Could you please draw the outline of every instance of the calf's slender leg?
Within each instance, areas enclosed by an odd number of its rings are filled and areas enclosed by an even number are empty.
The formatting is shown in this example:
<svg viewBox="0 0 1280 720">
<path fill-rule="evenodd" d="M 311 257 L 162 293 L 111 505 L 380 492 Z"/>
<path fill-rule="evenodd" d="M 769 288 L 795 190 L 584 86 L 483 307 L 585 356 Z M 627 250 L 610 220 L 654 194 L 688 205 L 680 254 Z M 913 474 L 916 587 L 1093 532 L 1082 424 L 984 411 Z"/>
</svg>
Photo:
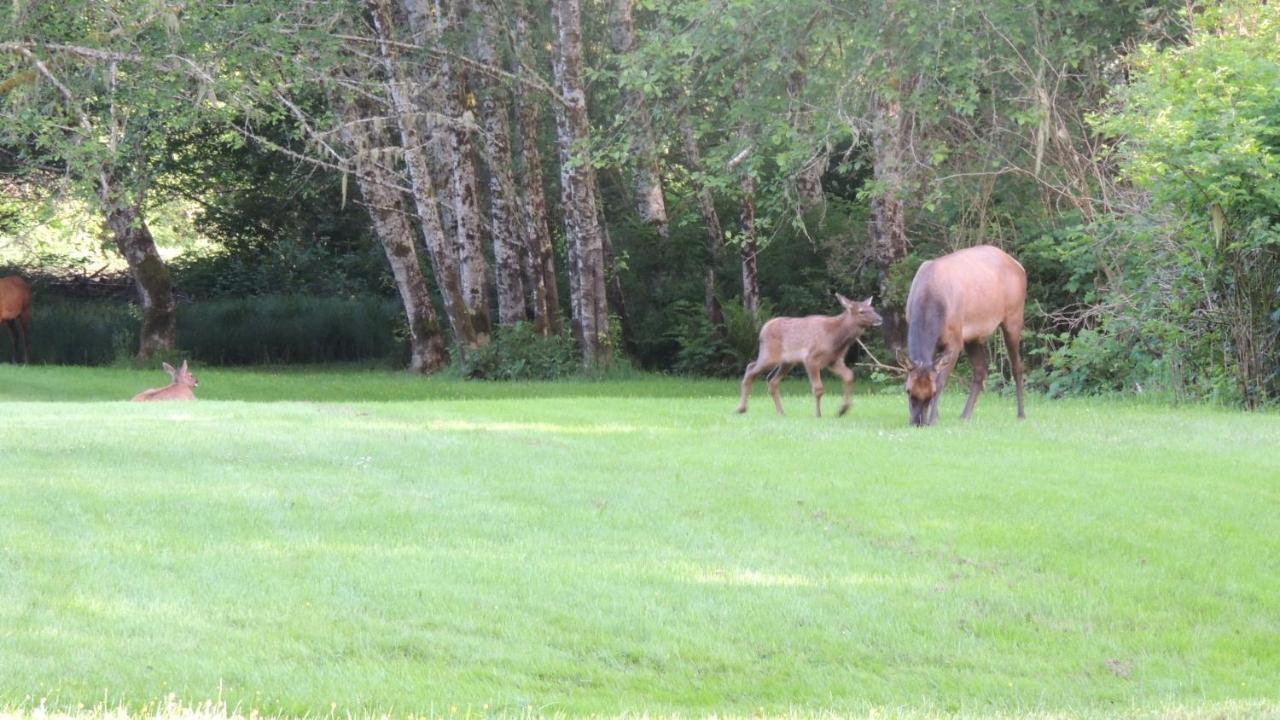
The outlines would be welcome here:
<svg viewBox="0 0 1280 720">
<path fill-rule="evenodd" d="M 779 364 L 769 378 L 769 390 L 775 405 L 776 410 L 779 415 L 783 415 L 784 413 L 780 397 L 780 383 L 783 378 L 790 370 L 791 366 L 787 364 Z"/>
<path fill-rule="evenodd" d="M 747 409 L 749 397 L 752 385 L 754 381 L 768 366 L 759 359 L 748 364 L 741 385 L 741 394 L 740 403 L 736 410 L 737 413 L 745 413 Z"/>
<path fill-rule="evenodd" d="M 843 385 L 843 401 L 837 416 L 844 416 L 850 407 L 854 381 L 854 374 L 852 370 L 847 367 L 843 358 L 838 358 L 832 367 L 833 371 L 841 378 Z"/>
<path fill-rule="evenodd" d="M 812 390 L 815 400 L 816 416 L 821 418 L 821 400 L 824 393 L 824 388 L 821 377 L 822 367 L 816 363 L 806 362 L 805 366 L 811 385 Z"/>
</svg>

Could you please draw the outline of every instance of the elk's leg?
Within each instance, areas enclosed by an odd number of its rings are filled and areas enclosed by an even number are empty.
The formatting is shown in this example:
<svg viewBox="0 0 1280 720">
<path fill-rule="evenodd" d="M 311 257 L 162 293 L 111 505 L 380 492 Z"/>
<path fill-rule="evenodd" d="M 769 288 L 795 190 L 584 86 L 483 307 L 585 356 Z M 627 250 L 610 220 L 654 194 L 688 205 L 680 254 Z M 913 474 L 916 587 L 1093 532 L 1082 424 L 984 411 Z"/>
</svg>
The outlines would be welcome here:
<svg viewBox="0 0 1280 720">
<path fill-rule="evenodd" d="M 1022 361 L 1020 355 L 1020 340 L 1023 327 L 1021 314 L 1015 318 L 1010 318 L 1006 320 L 1003 332 L 1007 350 L 1009 355 L 1016 386 L 1017 408 L 1017 419 L 1025 419 L 1024 404 L 1024 374 Z"/>
<path fill-rule="evenodd" d="M 12 362 L 17 365 L 20 361 L 21 345 L 21 339 L 18 326 L 16 319 L 9 319 L 4 321 L 7 328 L 12 339 L 13 345 L 13 349 Z"/>
<path fill-rule="evenodd" d="M 811 388 L 815 399 L 816 417 L 821 417 L 821 400 L 824 393 L 824 386 L 821 377 L 822 367 L 816 363 L 806 362 L 805 367 L 807 373 L 811 384 Z"/>
<path fill-rule="evenodd" d="M 758 359 L 748 364 L 741 385 L 741 396 L 740 403 L 736 410 L 737 413 L 745 413 L 747 409 L 749 397 L 753 381 L 765 370 L 770 366 Z"/>
<path fill-rule="evenodd" d="M 959 344 L 955 347 L 949 347 L 945 350 L 939 363 L 939 369 L 935 395 L 933 396 L 930 407 L 928 424 L 932 425 L 937 422 L 939 414 L 939 404 L 950 375 L 958 360 L 960 349 Z"/>
<path fill-rule="evenodd" d="M 770 393 L 775 405 L 776 410 L 779 415 L 783 415 L 784 413 L 781 401 L 779 388 L 781 380 L 789 373 L 791 366 L 787 364 L 779 364 L 770 376 L 768 381 Z"/>
<path fill-rule="evenodd" d="M 29 364 L 31 355 L 31 335 L 30 331 L 31 325 L 31 312 L 30 307 L 26 307 L 21 314 L 19 318 L 19 324 L 21 328 L 23 337 L 23 364 Z"/>
<path fill-rule="evenodd" d="M 847 367 L 843 358 L 838 358 L 832 367 L 833 371 L 841 378 L 843 385 L 843 401 L 837 416 L 844 416 L 850 407 L 854 381 L 854 374 L 852 370 Z"/>
<path fill-rule="evenodd" d="M 970 418 L 979 394 L 983 389 L 989 366 L 989 358 L 985 342 L 976 341 L 965 344 L 965 349 L 971 363 L 973 375 L 969 395 L 962 413 L 961 418 L 966 420 Z"/>
</svg>

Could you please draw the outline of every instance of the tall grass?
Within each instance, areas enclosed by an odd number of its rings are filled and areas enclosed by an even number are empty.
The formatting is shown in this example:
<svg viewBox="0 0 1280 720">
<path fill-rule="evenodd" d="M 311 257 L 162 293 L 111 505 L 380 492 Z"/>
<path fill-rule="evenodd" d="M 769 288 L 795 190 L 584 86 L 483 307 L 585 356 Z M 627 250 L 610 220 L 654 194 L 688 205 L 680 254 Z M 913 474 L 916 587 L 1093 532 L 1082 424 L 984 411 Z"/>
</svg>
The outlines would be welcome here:
<svg viewBox="0 0 1280 720">
<path fill-rule="evenodd" d="M 393 361 L 407 352 L 399 335 L 403 321 L 396 301 L 373 296 L 349 298 L 290 295 L 218 300 L 179 305 L 177 349 L 200 363 L 222 365 L 269 364 L 305 364 L 362 361 Z M 140 318 L 137 306 L 113 302 L 67 300 L 38 298 L 33 309 L 33 361 L 38 363 L 101 366 L 125 360 L 137 350 Z M 0 357 L 6 357 L 7 346 L 0 341 Z"/>
<path fill-rule="evenodd" d="M 212 301 L 185 305 L 179 309 L 179 348 L 204 363 L 222 365 L 321 363 L 389 359 L 404 352 L 404 345 L 395 337 L 402 318 L 396 301 L 370 296 L 354 298 L 327 298 L 307 296 L 259 296 L 250 298 Z"/>
<path fill-rule="evenodd" d="M 140 319 L 138 307 L 132 305 L 112 302 L 90 301 L 70 301 L 37 297 L 32 309 L 32 360 L 37 363 L 99 366 L 109 364 L 137 350 Z M 4 349 L 0 349 L 0 357 L 6 357 Z"/>
</svg>

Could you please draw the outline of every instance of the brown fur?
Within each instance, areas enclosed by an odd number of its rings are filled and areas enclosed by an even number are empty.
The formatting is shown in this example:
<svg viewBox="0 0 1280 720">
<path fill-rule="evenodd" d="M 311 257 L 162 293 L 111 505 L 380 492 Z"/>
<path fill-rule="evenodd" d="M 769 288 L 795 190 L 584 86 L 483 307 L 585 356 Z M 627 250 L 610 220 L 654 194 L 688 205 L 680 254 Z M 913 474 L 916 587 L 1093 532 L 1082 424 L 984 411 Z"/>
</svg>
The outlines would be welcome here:
<svg viewBox="0 0 1280 720">
<path fill-rule="evenodd" d="M 15 364 L 18 360 L 21 353 L 21 361 L 24 365 L 30 361 L 30 334 L 32 295 L 30 287 L 24 279 L 18 276 L 0 277 L 0 320 L 6 324 L 13 339 Z"/>
<path fill-rule="evenodd" d="M 145 390 L 133 397 L 131 401 L 136 402 L 171 400 L 196 400 L 193 389 L 198 386 L 198 379 L 189 371 L 187 363 L 184 359 L 182 366 L 176 370 L 168 363 L 162 363 L 164 370 L 170 374 L 172 381 L 170 385 L 164 387 Z"/>
<path fill-rule="evenodd" d="M 963 348 L 969 355 L 974 372 L 969 396 L 961 417 L 966 420 L 970 417 L 988 371 L 987 340 L 997 327 L 1002 327 L 1016 382 L 1018 418 L 1025 418 L 1023 399 L 1023 370 L 1019 349 L 1020 338 L 1024 323 L 1026 272 L 1015 259 L 994 246 L 984 245 L 958 251 L 922 264 L 913 280 L 907 303 L 909 371 L 906 384 L 912 425 L 929 425 L 936 422 L 938 401 Z"/>
<path fill-rule="evenodd" d="M 844 416 L 850 404 L 853 386 L 853 372 L 845 364 L 845 357 L 849 349 L 867 327 L 879 325 L 882 319 L 871 306 L 871 298 L 859 303 L 837 295 L 845 311 L 838 316 L 811 316 L 800 318 L 776 317 L 762 326 L 759 337 L 759 353 L 756 360 L 748 365 L 741 384 L 741 400 L 736 412 L 746 413 L 752 382 L 763 372 L 776 368 L 769 380 L 769 389 L 778 413 L 783 414 L 779 388 L 780 382 L 793 364 L 803 363 L 808 374 L 815 399 L 816 415 L 821 417 L 821 400 L 824 390 L 820 372 L 829 366 L 843 380 L 843 403 L 838 415 Z"/>
</svg>

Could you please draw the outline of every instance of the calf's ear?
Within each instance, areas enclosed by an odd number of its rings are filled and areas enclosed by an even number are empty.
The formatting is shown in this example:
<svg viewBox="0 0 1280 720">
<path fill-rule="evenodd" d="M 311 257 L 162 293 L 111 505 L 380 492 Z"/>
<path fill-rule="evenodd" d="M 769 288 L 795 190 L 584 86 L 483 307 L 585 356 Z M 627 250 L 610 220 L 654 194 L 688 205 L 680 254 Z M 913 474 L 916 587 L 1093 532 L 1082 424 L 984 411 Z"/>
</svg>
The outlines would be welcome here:
<svg viewBox="0 0 1280 720">
<path fill-rule="evenodd" d="M 868 298 L 864 301 L 863 302 L 864 305 L 871 306 L 872 304 L 873 296 L 868 296 Z"/>
</svg>

